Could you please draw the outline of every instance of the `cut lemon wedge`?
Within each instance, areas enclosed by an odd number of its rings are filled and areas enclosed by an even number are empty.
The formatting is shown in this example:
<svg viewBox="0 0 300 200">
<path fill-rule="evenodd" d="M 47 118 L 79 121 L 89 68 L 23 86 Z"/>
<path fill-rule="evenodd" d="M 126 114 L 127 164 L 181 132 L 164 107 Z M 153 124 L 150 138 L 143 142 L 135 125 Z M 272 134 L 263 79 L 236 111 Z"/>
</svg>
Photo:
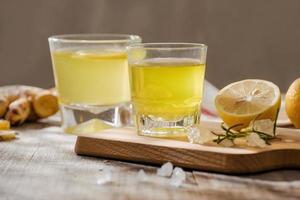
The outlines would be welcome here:
<svg viewBox="0 0 300 200">
<path fill-rule="evenodd" d="M 249 79 L 241 81 L 232 83 L 220 90 L 218 94 L 215 99 L 215 105 L 218 112 L 220 116 L 226 124 L 226 125 L 230 127 L 234 125 L 243 124 L 235 129 L 240 129 L 248 126 L 252 120 L 257 119 L 268 119 L 275 120 L 278 109 L 279 111 L 281 100 L 281 94 L 279 89 L 276 85 L 271 82 L 262 80 L 252 79 Z"/>
</svg>

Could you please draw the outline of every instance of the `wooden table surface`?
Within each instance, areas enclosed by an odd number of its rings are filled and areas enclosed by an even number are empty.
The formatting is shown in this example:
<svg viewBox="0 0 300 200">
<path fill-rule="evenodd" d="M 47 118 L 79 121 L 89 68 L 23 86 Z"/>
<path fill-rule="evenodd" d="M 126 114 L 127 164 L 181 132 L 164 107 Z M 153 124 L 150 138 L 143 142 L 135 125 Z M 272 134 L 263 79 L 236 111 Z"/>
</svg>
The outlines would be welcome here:
<svg viewBox="0 0 300 200">
<path fill-rule="evenodd" d="M 64 134 L 59 127 L 55 127 L 53 123 L 26 124 L 19 129 L 19 135 L 17 140 L 4 142 L 0 142 L 0 200 L 9 199 L 53 199 L 140 199 L 216 199 L 262 199 L 266 200 L 271 199 L 300 199 L 300 170 L 281 170 L 257 174 L 243 175 L 228 175 L 199 171 L 187 171 L 187 181 L 179 188 L 170 185 L 170 179 L 163 177 L 157 177 L 156 172 L 158 166 L 154 166 L 88 157 L 77 156 L 74 152 L 74 146 L 76 137 Z M 114 182 L 98 185 L 96 180 L 101 176 L 102 170 L 107 167 L 110 167 L 114 174 Z M 140 169 L 144 169 L 149 178 L 147 182 L 141 182 L 137 177 L 137 173 Z"/>
</svg>

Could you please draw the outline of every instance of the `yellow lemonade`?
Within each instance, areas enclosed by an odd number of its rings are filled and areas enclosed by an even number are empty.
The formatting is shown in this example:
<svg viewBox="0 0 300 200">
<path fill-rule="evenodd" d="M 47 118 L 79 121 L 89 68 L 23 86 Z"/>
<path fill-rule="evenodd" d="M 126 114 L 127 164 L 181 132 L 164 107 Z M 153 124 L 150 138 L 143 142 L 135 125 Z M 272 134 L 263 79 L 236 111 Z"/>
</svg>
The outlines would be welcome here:
<svg viewBox="0 0 300 200">
<path fill-rule="evenodd" d="M 159 118 L 170 121 L 177 120 L 183 117 L 190 116 L 196 116 L 196 119 L 199 120 L 200 114 L 200 107 L 202 96 L 205 71 L 205 64 L 201 64 L 198 60 L 194 59 L 180 58 L 155 58 L 151 59 L 148 59 L 134 63 L 130 67 L 130 75 L 132 98 L 135 110 L 137 116 L 149 116 Z"/>
<path fill-rule="evenodd" d="M 128 69 L 127 56 L 125 52 L 112 52 L 97 50 L 84 50 L 76 51 L 58 50 L 53 52 L 52 53 L 52 57 L 54 69 L 56 85 L 59 95 L 60 102 L 63 104 L 90 105 L 100 105 L 102 106 L 113 105 L 124 102 L 130 101 L 130 95 L 128 77 Z"/>
</svg>

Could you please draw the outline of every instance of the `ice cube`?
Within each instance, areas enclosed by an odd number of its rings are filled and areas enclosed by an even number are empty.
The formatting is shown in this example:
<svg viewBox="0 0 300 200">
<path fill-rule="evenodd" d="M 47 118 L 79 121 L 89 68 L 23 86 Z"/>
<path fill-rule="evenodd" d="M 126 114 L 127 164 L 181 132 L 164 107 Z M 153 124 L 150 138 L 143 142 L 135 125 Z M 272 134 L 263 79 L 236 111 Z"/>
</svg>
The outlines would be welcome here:
<svg viewBox="0 0 300 200">
<path fill-rule="evenodd" d="M 181 186 L 186 179 L 186 175 L 185 171 L 181 168 L 179 167 L 175 167 L 175 169 L 173 171 L 172 176 L 170 180 L 170 184 L 173 186 L 177 187 Z"/>
<path fill-rule="evenodd" d="M 148 176 L 147 175 L 143 169 L 141 169 L 138 171 L 138 175 L 137 176 L 139 181 L 144 182 L 146 182 L 148 180 Z"/>
<path fill-rule="evenodd" d="M 173 171 L 173 176 L 176 176 L 182 178 L 182 180 L 185 180 L 186 179 L 186 175 L 184 170 L 183 169 L 179 167 L 175 167 Z"/>
<path fill-rule="evenodd" d="M 112 178 L 113 172 L 112 174 L 112 169 L 108 167 L 105 167 L 102 171 L 100 177 L 97 178 L 97 184 L 100 185 L 110 182 L 112 182 Z"/>
<path fill-rule="evenodd" d="M 257 147 L 263 148 L 266 147 L 266 144 L 264 140 L 259 137 L 259 135 L 253 132 L 251 132 L 246 138 L 247 144 L 248 146 Z"/>
<path fill-rule="evenodd" d="M 170 162 L 166 162 L 168 163 L 164 163 L 161 167 L 162 168 L 157 169 L 157 175 L 167 177 L 171 176 L 171 175 L 173 171 L 173 164 Z"/>
<path fill-rule="evenodd" d="M 194 127 L 189 130 L 191 131 L 188 131 L 188 139 L 190 143 L 194 143 L 203 144 L 209 142 L 213 140 L 214 136 L 208 129 L 201 127 Z"/>
</svg>

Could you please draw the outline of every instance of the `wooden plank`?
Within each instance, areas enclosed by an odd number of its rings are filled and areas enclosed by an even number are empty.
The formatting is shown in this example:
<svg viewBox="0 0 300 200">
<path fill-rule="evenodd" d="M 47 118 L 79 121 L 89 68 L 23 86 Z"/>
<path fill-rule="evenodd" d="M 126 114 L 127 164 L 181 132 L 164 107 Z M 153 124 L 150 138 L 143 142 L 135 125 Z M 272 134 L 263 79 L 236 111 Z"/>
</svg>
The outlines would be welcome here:
<svg viewBox="0 0 300 200">
<path fill-rule="evenodd" d="M 288 167 L 300 168 L 300 135 L 298 131 L 293 129 L 278 128 L 278 136 L 283 139 L 274 142 L 266 148 L 229 148 L 212 145 L 209 146 L 205 145 L 191 144 L 187 142 L 154 138 L 145 137 L 137 135 L 134 128 L 107 129 L 101 133 L 78 136 L 75 149 L 76 154 L 132 161 L 137 162 L 157 164 L 161 164 L 167 161 L 170 161 L 179 166 L 193 169 L 197 169 L 229 173 L 244 173 L 255 172 Z M 206 126 L 212 126 L 212 123 Z M 216 123 L 213 127 L 216 129 Z"/>
<path fill-rule="evenodd" d="M 291 171 L 291 170 L 243 176 L 236 176 L 224 175 L 195 171 L 191 172 L 187 171 L 187 180 L 182 187 L 178 188 L 170 186 L 169 179 L 164 177 L 158 177 L 156 174 L 157 167 L 89 157 L 81 156 L 77 156 L 74 152 L 75 137 L 63 134 L 60 128 L 56 127 L 52 127 L 46 128 L 48 124 L 33 124 L 24 126 L 19 129 L 19 139 L 13 141 L 0 143 L 0 199 L 28 199 L 32 200 L 39 199 L 129 199 L 200 199 L 253 199 L 256 197 L 262 197 L 266 199 L 300 199 L 298 183 L 300 179 L 299 171 Z M 116 177 L 114 182 L 101 185 L 96 184 L 97 178 L 101 177 L 101 171 L 106 167 L 111 167 Z M 137 178 L 137 171 L 143 168 L 149 177 L 148 182 L 140 182 Z M 258 183 L 256 179 L 273 185 L 271 187 Z M 244 181 L 251 186 L 251 190 L 247 192 Z M 232 185 L 237 189 L 233 189 L 226 185 Z M 282 188 L 274 189 L 278 185 Z M 239 181 L 235 181 L 238 177 Z M 275 194 L 271 193 L 275 190 Z"/>
</svg>

